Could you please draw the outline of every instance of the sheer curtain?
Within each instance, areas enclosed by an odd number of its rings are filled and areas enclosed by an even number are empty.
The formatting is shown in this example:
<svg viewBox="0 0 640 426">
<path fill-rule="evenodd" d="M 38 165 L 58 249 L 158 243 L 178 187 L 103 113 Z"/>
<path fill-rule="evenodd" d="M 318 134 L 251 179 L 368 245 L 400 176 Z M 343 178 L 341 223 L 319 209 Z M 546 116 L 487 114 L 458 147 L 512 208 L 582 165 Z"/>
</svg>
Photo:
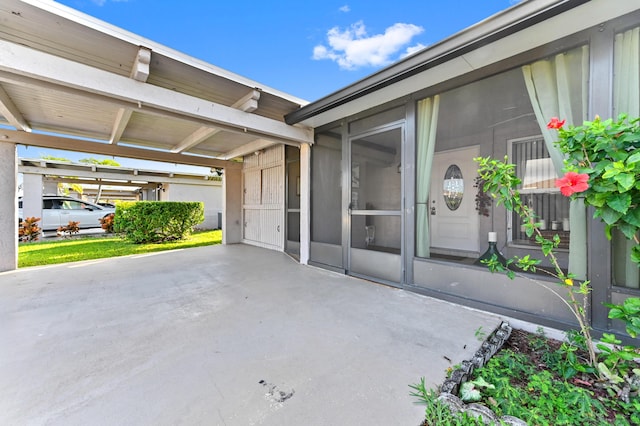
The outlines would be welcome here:
<svg viewBox="0 0 640 426">
<path fill-rule="evenodd" d="M 562 175 L 563 161 L 563 154 L 553 145 L 557 138 L 557 132 L 550 130 L 546 126 L 552 116 L 567 120 L 567 124 L 579 125 L 587 119 L 589 54 L 588 46 L 583 46 L 547 59 L 535 62 L 522 68 L 527 90 L 548 151 L 558 175 Z M 569 263 L 569 271 L 579 279 L 586 280 L 587 258 L 586 221 L 586 211 L 583 199 L 579 198 L 572 201 L 570 207 L 570 225 L 571 229 Z"/>
<path fill-rule="evenodd" d="M 616 35 L 614 47 L 614 116 L 625 113 L 630 117 L 635 118 L 640 116 L 640 26 Z M 613 232 L 613 252 L 614 274 L 616 284 L 634 288 L 640 288 L 640 277 L 638 265 L 630 260 L 631 249 L 635 243 L 625 238 L 620 232 Z"/>
<path fill-rule="evenodd" d="M 417 129 L 416 202 L 416 257 L 430 257 L 429 212 L 429 205 L 428 207 L 431 171 L 435 148 L 437 124 L 439 108 L 439 94 L 431 98 L 427 98 L 419 101 L 417 105 Z"/>
</svg>

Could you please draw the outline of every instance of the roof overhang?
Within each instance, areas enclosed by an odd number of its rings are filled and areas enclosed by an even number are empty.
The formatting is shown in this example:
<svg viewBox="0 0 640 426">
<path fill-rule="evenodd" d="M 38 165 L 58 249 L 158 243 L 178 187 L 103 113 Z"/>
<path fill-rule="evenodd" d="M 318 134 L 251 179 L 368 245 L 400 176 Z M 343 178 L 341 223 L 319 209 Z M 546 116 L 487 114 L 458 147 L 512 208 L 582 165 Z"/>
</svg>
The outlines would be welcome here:
<svg viewBox="0 0 640 426">
<path fill-rule="evenodd" d="M 563 38 L 570 35 L 639 9 L 638 0 L 529 0 L 520 3 L 376 73 L 338 91 L 288 114 L 285 118 L 288 124 L 298 123 L 315 128 L 447 81 Z"/>
<path fill-rule="evenodd" d="M 46 0 L 4 0 L 0 6 L 0 123 L 0 141 L 93 153 L 217 167 L 235 167 L 228 160 L 253 152 L 255 146 L 281 144 L 296 145 L 313 142 L 313 130 L 302 125 L 288 125 L 283 117 L 307 102 L 188 56 L 54 2 Z"/>
<path fill-rule="evenodd" d="M 162 171 L 95 164 L 75 163 L 53 160 L 19 158 L 18 173 L 38 174 L 44 176 L 55 177 L 58 181 L 73 182 L 88 184 L 102 184 L 120 186 L 143 186 L 150 183 L 167 183 L 212 186 L 221 186 L 219 178 L 200 174 Z"/>
</svg>

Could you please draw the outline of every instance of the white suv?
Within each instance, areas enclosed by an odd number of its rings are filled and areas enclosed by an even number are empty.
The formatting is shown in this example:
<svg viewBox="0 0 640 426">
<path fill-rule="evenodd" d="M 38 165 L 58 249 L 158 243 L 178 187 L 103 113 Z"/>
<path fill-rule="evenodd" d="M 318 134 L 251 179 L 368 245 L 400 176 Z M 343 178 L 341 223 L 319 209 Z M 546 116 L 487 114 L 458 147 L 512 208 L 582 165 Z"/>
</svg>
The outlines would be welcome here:
<svg viewBox="0 0 640 426">
<path fill-rule="evenodd" d="M 65 226 L 71 221 L 79 222 L 79 228 L 92 228 L 101 226 L 99 220 L 111 213 L 115 213 L 115 208 L 105 207 L 70 197 L 61 196 L 43 195 L 42 216 L 39 226 L 44 230 L 56 230 L 61 226 Z M 23 201 L 20 198 L 18 202 L 19 212 L 19 222 L 23 220 L 22 205 Z"/>
</svg>

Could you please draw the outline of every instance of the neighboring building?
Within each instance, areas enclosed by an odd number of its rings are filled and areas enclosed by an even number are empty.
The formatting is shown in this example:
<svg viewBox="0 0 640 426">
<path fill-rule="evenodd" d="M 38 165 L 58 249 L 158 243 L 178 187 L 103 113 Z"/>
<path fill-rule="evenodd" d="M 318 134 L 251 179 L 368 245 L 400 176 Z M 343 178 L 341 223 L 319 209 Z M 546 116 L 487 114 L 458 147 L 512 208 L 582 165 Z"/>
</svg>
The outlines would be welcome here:
<svg viewBox="0 0 640 426">
<path fill-rule="evenodd" d="M 486 250 L 488 232 L 497 232 L 499 249 L 507 256 L 530 254 L 541 259 L 541 250 L 523 234 L 519 219 L 492 204 L 483 216 L 476 208 L 476 167 L 473 157 L 508 158 L 516 164 L 518 176 L 523 180 L 522 197 L 540 216 L 548 235 L 558 233 L 564 242 L 559 250 L 562 267 L 592 282 L 591 317 L 595 330 L 624 329 L 609 322 L 603 302 L 622 302 L 627 296 L 640 296 L 640 284 L 637 265 L 630 263 L 626 242 L 616 237 L 611 244 L 605 237 L 602 225 L 577 204 L 571 205 L 552 185 L 562 166 L 562 158 L 553 144 L 556 134 L 545 127 L 553 115 L 577 125 L 595 116 L 640 115 L 640 3 L 635 0 L 587 1 L 527 0 L 346 88 L 287 115 L 287 123 L 309 125 L 316 129 L 311 161 L 311 223 L 310 262 L 315 265 L 472 306 L 562 328 L 575 322 L 565 304 L 542 286 L 557 287 L 543 275 L 535 277 L 543 286 L 524 278 L 511 281 L 472 263 Z"/>
<path fill-rule="evenodd" d="M 140 169 L 124 167 L 39 159 L 19 159 L 18 170 L 23 176 L 23 211 L 26 217 L 33 216 L 42 217 L 42 196 L 60 193 L 60 184 L 78 184 L 84 187 L 82 194 L 73 192 L 71 196 L 92 202 L 137 201 L 199 201 L 204 203 L 205 220 L 198 227 L 204 229 L 212 229 L 221 228 L 222 198 L 222 182 L 220 178 L 201 174 Z"/>
</svg>

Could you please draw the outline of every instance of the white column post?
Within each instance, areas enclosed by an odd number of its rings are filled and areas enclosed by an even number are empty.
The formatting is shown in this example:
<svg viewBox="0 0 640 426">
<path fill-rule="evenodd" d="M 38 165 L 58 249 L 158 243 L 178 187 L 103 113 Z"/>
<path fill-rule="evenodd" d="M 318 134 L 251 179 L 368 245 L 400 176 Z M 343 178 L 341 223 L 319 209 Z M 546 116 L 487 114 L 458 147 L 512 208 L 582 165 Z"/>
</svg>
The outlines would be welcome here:
<svg viewBox="0 0 640 426">
<path fill-rule="evenodd" d="M 223 174 L 223 207 L 222 218 L 223 244 L 229 244 L 240 243 L 242 240 L 242 232 L 243 228 L 242 217 L 242 170 L 238 168 L 225 168 Z"/>
<path fill-rule="evenodd" d="M 39 174 L 23 173 L 23 176 L 22 219 L 29 217 L 37 217 L 42 218 L 43 190 L 43 176 Z M 42 226 L 42 220 L 38 225 Z"/>
<path fill-rule="evenodd" d="M 11 143 L 0 143 L 0 200 L 4 200 L 0 203 L 0 271 L 8 271 L 17 269 L 18 261 L 18 233 L 17 229 L 18 225 L 17 210 L 17 181 L 18 169 L 17 148 L 15 144 Z"/>
<path fill-rule="evenodd" d="M 310 253 L 310 194 L 311 150 L 310 144 L 302 143 L 300 147 L 300 223 L 300 264 L 308 264 Z"/>
</svg>

